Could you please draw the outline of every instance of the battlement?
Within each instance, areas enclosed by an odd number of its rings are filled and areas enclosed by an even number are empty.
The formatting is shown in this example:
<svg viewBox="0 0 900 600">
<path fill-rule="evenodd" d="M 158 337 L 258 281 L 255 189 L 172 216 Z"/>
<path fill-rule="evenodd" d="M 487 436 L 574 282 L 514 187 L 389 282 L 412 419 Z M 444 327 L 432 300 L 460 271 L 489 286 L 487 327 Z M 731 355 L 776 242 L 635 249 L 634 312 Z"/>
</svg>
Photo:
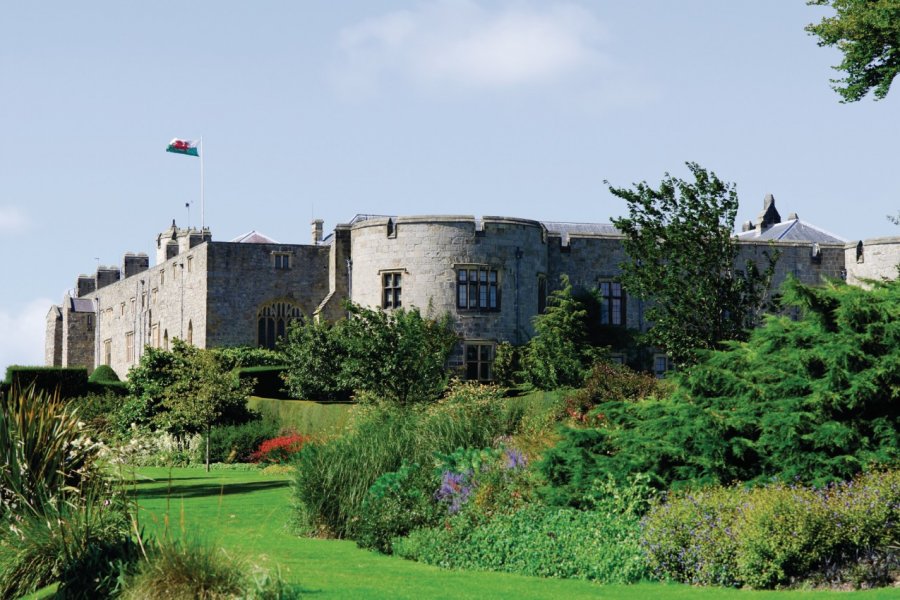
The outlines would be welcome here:
<svg viewBox="0 0 900 600">
<path fill-rule="evenodd" d="M 185 252 L 198 245 L 212 240 L 211 232 L 209 228 L 198 229 L 196 228 L 178 228 L 173 218 L 172 225 L 157 236 L 157 251 L 156 264 L 160 264 L 180 254 Z"/>
</svg>

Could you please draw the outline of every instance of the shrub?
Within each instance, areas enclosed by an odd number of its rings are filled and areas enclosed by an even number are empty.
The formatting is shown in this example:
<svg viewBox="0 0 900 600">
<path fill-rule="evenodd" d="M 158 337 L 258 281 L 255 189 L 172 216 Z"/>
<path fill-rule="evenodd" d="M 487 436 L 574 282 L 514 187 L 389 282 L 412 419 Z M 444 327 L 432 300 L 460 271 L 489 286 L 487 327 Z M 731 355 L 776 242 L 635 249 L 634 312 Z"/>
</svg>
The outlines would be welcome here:
<svg viewBox="0 0 900 600">
<path fill-rule="evenodd" d="M 435 479 L 428 470 L 415 464 L 411 465 L 404 464 L 400 469 L 380 476 L 369 489 L 361 505 L 359 523 L 357 529 L 356 541 L 360 547 L 374 549 L 387 554 L 392 552 L 392 539 L 406 535 L 415 529 L 436 524 L 439 519 L 439 512 L 432 498 L 432 491 L 435 485 Z"/>
<path fill-rule="evenodd" d="M 549 390 L 564 387 L 576 387 L 581 385 L 597 355 L 597 351 L 589 345 L 586 323 L 587 312 L 584 305 L 572 295 L 572 287 L 567 276 L 562 276 L 561 281 L 563 287 L 551 294 L 545 312 L 534 317 L 535 337 L 531 339 L 524 351 L 522 359 L 524 379 L 535 388 Z"/>
<path fill-rule="evenodd" d="M 93 383 L 97 383 L 120 382 L 120 379 L 113 369 L 108 365 L 101 365 L 96 367 L 88 379 L 88 382 Z"/>
<path fill-rule="evenodd" d="M 252 380 L 255 382 L 251 393 L 254 395 L 269 398 L 275 398 L 286 399 L 290 398 L 290 394 L 283 389 L 285 384 L 283 379 L 283 375 L 286 371 L 286 367 L 282 365 L 266 366 L 243 367 L 238 370 L 238 376 L 241 381 Z"/>
<path fill-rule="evenodd" d="M 210 462 L 220 463 L 248 462 L 252 453 L 257 450 L 265 440 L 275 437 L 279 431 L 278 425 L 271 420 L 257 419 L 246 423 L 235 425 L 226 425 L 213 427 L 210 432 Z"/>
<path fill-rule="evenodd" d="M 594 364 L 590 374 L 586 379 L 583 387 L 570 395 L 566 402 L 566 414 L 577 422 L 595 425 L 600 424 L 605 416 L 601 413 L 588 414 L 598 405 L 607 402 L 625 402 L 641 400 L 655 395 L 661 382 L 649 374 L 636 372 L 625 366 L 601 361 Z"/>
<path fill-rule="evenodd" d="M 486 522 L 467 521 L 465 514 L 451 519 L 449 526 L 416 530 L 407 538 L 394 540 L 393 545 L 396 555 L 447 568 L 500 571 L 534 576 L 590 579 L 605 583 L 629 583 L 638 581 L 646 576 L 647 572 L 639 542 L 639 523 L 636 518 L 604 515 L 594 512 L 531 504 L 515 512 L 498 514 Z"/>
<path fill-rule="evenodd" d="M 8 366 L 6 373 L 6 384 L 13 389 L 24 390 L 34 386 L 36 391 L 48 395 L 57 395 L 62 399 L 85 395 L 87 391 L 88 378 L 86 369 L 82 368 Z"/>
<path fill-rule="evenodd" d="M 521 348 L 504 341 L 497 344 L 492 369 L 495 381 L 499 385 L 506 387 L 513 387 L 522 382 L 521 369 Z"/>
<path fill-rule="evenodd" d="M 107 443 L 121 436 L 123 432 L 118 421 L 118 413 L 123 403 L 124 399 L 120 393 L 106 388 L 103 392 L 90 392 L 83 396 L 71 399 L 66 403 L 69 408 L 77 412 L 78 417 L 84 424 L 83 434 L 95 437 Z"/>
<path fill-rule="evenodd" d="M 251 462 L 256 462 L 266 464 L 283 464 L 291 461 L 302 449 L 304 445 L 309 441 L 309 437 L 294 433 L 263 441 L 258 450 L 252 453 L 249 457 Z"/>
<path fill-rule="evenodd" d="M 872 473 L 847 482 L 816 489 L 776 484 L 760 488 L 715 488 L 700 492 L 675 494 L 666 502 L 653 508 L 644 521 L 643 543 L 654 575 L 689 583 L 750 586 L 768 588 L 814 579 L 830 569 L 846 567 L 849 557 L 883 557 L 888 563 L 896 550 L 898 535 L 896 525 L 900 516 L 900 471 Z M 858 581 L 884 581 L 878 559 L 858 566 L 873 571 L 854 574 Z"/>
</svg>

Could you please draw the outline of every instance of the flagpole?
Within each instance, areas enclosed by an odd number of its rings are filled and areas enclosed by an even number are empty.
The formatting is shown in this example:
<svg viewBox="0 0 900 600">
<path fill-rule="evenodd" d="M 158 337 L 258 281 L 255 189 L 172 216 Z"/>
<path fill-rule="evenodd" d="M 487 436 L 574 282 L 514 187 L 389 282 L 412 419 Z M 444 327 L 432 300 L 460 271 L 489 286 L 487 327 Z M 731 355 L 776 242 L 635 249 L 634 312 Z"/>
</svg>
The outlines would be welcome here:
<svg viewBox="0 0 900 600">
<path fill-rule="evenodd" d="M 201 236 L 204 229 L 205 221 L 204 189 L 204 175 L 203 158 L 205 151 L 203 147 L 202 135 L 199 140 L 200 168 L 200 188 L 201 210 Z"/>
</svg>

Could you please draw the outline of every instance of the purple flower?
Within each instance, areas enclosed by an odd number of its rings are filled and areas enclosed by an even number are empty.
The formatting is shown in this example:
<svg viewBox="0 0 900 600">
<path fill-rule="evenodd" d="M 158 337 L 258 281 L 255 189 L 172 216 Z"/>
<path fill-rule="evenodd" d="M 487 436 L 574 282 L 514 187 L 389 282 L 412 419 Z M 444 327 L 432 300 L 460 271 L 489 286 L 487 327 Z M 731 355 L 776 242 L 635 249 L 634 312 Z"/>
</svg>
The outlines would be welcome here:
<svg viewBox="0 0 900 600">
<path fill-rule="evenodd" d="M 524 454 L 515 449 L 510 449 L 505 450 L 505 460 L 504 467 L 509 470 L 523 468 L 527 465 L 527 460 Z"/>
<path fill-rule="evenodd" d="M 449 514 L 456 514 L 467 501 L 471 493 L 475 486 L 471 480 L 472 472 L 470 469 L 462 473 L 455 473 L 451 471 L 443 471 L 441 484 L 434 497 L 439 502 L 448 504 L 448 510 Z"/>
</svg>

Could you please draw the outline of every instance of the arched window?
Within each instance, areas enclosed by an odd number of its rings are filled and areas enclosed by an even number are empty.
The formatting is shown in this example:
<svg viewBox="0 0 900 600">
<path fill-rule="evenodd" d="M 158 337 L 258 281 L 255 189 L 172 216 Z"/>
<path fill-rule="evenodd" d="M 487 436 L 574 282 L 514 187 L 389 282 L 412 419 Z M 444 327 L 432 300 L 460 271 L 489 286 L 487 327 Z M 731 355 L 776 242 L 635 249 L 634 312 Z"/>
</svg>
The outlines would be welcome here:
<svg viewBox="0 0 900 600">
<path fill-rule="evenodd" d="M 169 339 L 167 330 L 164 330 L 163 343 L 164 350 L 168 351 L 169 349 Z"/>
<path fill-rule="evenodd" d="M 258 343 L 259 347 L 274 348 L 276 344 L 276 340 L 284 337 L 291 321 L 302 319 L 302 313 L 298 307 L 289 302 L 283 301 L 277 301 L 261 308 L 258 314 Z"/>
<path fill-rule="evenodd" d="M 189 320 L 187 331 L 187 342 L 189 345 L 193 345 L 193 329 L 192 322 L 193 321 Z"/>
</svg>

